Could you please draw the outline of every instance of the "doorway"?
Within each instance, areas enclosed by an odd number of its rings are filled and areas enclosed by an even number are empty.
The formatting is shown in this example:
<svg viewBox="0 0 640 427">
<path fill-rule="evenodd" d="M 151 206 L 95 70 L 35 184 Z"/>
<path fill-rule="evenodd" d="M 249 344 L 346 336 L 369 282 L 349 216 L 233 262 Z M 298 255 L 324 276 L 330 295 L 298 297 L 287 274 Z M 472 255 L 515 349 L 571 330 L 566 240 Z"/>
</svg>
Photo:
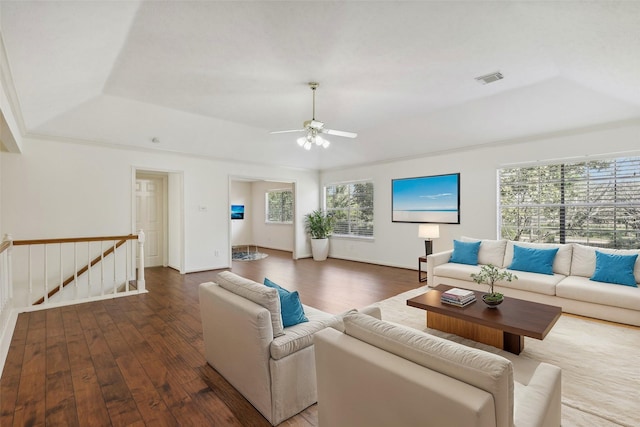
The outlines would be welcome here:
<svg viewBox="0 0 640 427">
<path fill-rule="evenodd" d="M 233 249 L 234 246 L 251 245 L 258 247 L 287 251 L 292 252 L 292 258 L 296 260 L 296 185 L 295 181 L 233 176 L 229 177 L 229 206 L 242 206 L 244 214 L 242 219 L 233 218 L 229 214 L 229 265 L 231 265 Z M 280 222 L 267 218 L 267 193 L 287 190 L 293 194 L 293 222 Z"/>
<path fill-rule="evenodd" d="M 145 239 L 144 248 L 145 258 L 144 263 L 145 267 L 163 266 L 167 266 L 166 255 L 166 222 L 167 178 L 166 174 L 154 174 L 138 172 L 136 175 L 136 188 L 135 192 L 136 204 L 136 230 L 143 230 L 145 234 Z"/>
</svg>

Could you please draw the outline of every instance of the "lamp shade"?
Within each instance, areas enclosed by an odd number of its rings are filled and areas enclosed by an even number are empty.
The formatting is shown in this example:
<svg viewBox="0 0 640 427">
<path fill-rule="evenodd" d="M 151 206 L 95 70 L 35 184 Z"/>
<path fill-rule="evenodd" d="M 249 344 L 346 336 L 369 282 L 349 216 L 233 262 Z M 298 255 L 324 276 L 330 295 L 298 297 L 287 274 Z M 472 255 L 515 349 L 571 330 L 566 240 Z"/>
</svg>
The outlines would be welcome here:
<svg viewBox="0 0 640 427">
<path fill-rule="evenodd" d="M 419 225 L 419 232 L 418 237 L 428 239 L 439 238 L 439 225 L 435 224 L 423 224 Z"/>
</svg>

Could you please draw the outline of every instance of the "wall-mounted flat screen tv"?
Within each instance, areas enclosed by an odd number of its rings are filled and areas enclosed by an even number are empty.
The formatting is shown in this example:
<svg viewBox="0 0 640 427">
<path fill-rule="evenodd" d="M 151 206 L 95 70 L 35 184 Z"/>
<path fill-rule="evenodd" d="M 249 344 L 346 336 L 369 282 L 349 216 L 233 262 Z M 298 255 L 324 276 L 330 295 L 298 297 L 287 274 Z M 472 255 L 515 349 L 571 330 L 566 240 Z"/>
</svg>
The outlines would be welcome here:
<svg viewBox="0 0 640 427">
<path fill-rule="evenodd" d="M 234 220 L 239 220 L 244 219 L 244 205 L 231 205 L 231 219 Z"/>
<path fill-rule="evenodd" d="M 392 179 L 392 222 L 460 224 L 460 173 L 451 174 L 419 177 L 396 179 Z"/>
</svg>

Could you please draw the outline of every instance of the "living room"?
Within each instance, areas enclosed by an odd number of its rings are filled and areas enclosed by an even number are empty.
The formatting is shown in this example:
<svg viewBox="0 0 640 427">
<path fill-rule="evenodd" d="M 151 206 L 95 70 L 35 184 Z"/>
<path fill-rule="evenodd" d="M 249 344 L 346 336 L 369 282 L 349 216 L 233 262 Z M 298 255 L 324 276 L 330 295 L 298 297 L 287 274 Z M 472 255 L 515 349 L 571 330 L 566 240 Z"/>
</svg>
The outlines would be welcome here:
<svg viewBox="0 0 640 427">
<path fill-rule="evenodd" d="M 91 25 L 95 16 L 108 11 L 116 25 L 96 39 L 109 39 L 109 58 L 101 62 L 100 77 L 75 72 L 91 68 L 101 55 L 92 43 L 89 53 L 77 34 L 91 34 L 85 27 L 45 44 L 43 34 L 59 25 L 78 26 L 68 5 L 38 6 L 33 2 L 0 2 L 1 67 L 0 106 L 3 150 L 0 154 L 0 231 L 18 240 L 120 234 L 135 231 L 135 171 L 161 172 L 179 177 L 178 192 L 172 203 L 181 217 L 180 235 L 169 243 L 179 249 L 172 267 L 184 274 L 231 267 L 232 223 L 229 217 L 231 183 L 238 179 L 294 183 L 295 205 L 291 258 L 310 258 L 312 249 L 304 229 L 304 214 L 322 207 L 324 186 L 337 183 L 371 181 L 374 189 L 374 238 L 332 237 L 329 257 L 415 270 L 417 257 L 424 254 L 424 240 L 418 237 L 418 224 L 391 222 L 391 183 L 394 178 L 460 173 L 460 224 L 440 224 L 440 237 L 433 242 L 434 253 L 450 249 L 458 237 L 499 238 L 497 172 L 500 168 L 640 155 L 640 102 L 635 31 L 640 24 L 640 12 L 633 2 L 594 2 L 579 31 L 568 33 L 564 44 L 577 43 L 564 50 L 548 40 L 559 33 L 551 31 L 538 46 L 533 35 L 544 32 L 543 17 L 554 2 L 531 2 L 533 20 L 522 34 L 514 23 L 504 37 L 517 39 L 491 55 L 489 46 L 472 44 L 462 53 L 447 45 L 438 61 L 401 56 L 402 36 L 379 52 L 365 53 L 369 62 L 347 75 L 347 67 L 322 68 L 313 63 L 324 57 L 313 53 L 312 43 L 296 47 L 288 61 L 299 65 L 297 72 L 282 68 L 272 88 L 265 88 L 273 70 L 265 70 L 265 77 L 241 81 L 248 89 L 229 94 L 217 84 L 207 96 L 220 100 L 213 113 L 204 107 L 183 112 L 178 98 L 173 104 L 127 88 L 145 86 L 145 77 L 154 78 L 148 67 L 138 71 L 119 66 L 141 51 L 121 50 L 132 27 L 136 42 L 145 37 L 127 23 L 142 22 L 161 34 L 148 12 L 154 2 L 126 2 L 126 11 L 114 11 L 103 1 L 95 11 L 84 5 L 78 16 Z M 317 78 L 318 117 L 332 127 L 360 133 L 354 141 L 333 137 L 329 148 L 301 149 L 295 142 L 297 134 L 269 135 L 269 131 L 294 128 L 311 117 L 311 95 L 306 83 Z M 501 14 L 500 2 L 470 4 L 457 2 L 456 8 L 446 16 L 459 15 L 460 21 L 447 21 L 456 32 L 473 20 L 474 13 L 486 6 Z M 428 74 L 435 62 L 460 62 L 455 80 L 440 84 L 443 73 Z M 500 69 L 505 79 L 483 86 L 474 81 L 475 76 Z M 521 57 L 543 57 L 537 76 L 515 77 L 531 64 Z M 574 9 L 585 6 L 561 2 L 556 20 L 575 19 Z M 447 85 L 456 104 L 435 95 L 427 90 Z M 467 96 L 454 89 L 465 78 L 477 89 Z M 528 13 L 524 3 L 511 2 L 520 23 Z M 364 77 L 368 67 L 380 61 L 379 78 Z M 135 76 L 132 83 L 116 84 L 128 70 Z M 216 37 L 233 46 L 229 39 L 216 34 L 201 44 L 215 44 Z M 387 121 L 384 104 L 399 106 Z M 427 49 L 421 42 L 404 40 L 416 50 Z M 387 75 L 388 61 L 403 65 L 392 69 L 393 75 Z M 509 63 L 510 54 L 521 48 L 525 52 Z M 252 13 L 246 3 L 233 14 Z M 297 5 L 292 20 L 306 16 Z M 351 32 L 335 42 L 347 46 Z M 473 67 L 462 59 L 475 52 Z M 435 29 L 439 21 L 432 16 L 426 22 Z M 221 26 L 219 14 L 205 15 Z M 258 238 L 253 243 L 268 248 L 271 244 Z M 351 19 L 359 12 L 344 5 Z M 277 115 L 269 110 L 269 103 L 278 104 Z M 379 14 L 371 26 L 386 22 Z M 423 77 L 426 86 L 411 87 Z M 163 93 L 162 84 L 148 92 Z M 312 1 L 316 13 L 325 7 Z M 597 45 L 597 52 L 585 49 L 588 44 Z M 450 29 L 440 29 L 440 42 Z M 242 111 L 232 117 L 225 109 Z M 251 63 L 246 68 L 260 68 L 259 62 Z M 595 37 L 577 42 L 586 33 Z M 269 17 L 268 8 L 255 7 Z M 254 26 L 260 16 L 250 14 Z M 118 75 L 108 75 L 113 66 Z M 229 102 L 236 95 L 238 104 Z"/>
</svg>

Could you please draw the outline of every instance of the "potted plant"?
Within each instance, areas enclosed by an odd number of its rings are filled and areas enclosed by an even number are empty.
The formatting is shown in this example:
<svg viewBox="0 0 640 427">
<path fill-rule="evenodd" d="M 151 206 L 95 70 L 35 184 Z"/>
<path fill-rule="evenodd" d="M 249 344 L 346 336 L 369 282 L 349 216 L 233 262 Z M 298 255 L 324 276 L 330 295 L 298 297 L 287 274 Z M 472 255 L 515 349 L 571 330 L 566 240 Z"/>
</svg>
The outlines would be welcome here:
<svg viewBox="0 0 640 427">
<path fill-rule="evenodd" d="M 486 283 L 489 287 L 489 293 L 483 295 L 483 301 L 490 307 L 494 307 L 500 304 L 504 299 L 503 293 L 494 292 L 494 285 L 496 281 L 503 280 L 510 282 L 518 277 L 514 274 L 505 270 L 501 270 L 497 267 L 491 264 L 482 266 L 478 274 L 473 273 L 470 275 L 474 282 L 481 284 Z"/>
<path fill-rule="evenodd" d="M 328 238 L 332 233 L 335 225 L 335 218 L 331 215 L 320 210 L 315 210 L 305 216 L 305 229 L 311 238 L 311 242 L 313 259 L 317 261 L 322 261 L 327 258 L 329 245 Z"/>
</svg>

